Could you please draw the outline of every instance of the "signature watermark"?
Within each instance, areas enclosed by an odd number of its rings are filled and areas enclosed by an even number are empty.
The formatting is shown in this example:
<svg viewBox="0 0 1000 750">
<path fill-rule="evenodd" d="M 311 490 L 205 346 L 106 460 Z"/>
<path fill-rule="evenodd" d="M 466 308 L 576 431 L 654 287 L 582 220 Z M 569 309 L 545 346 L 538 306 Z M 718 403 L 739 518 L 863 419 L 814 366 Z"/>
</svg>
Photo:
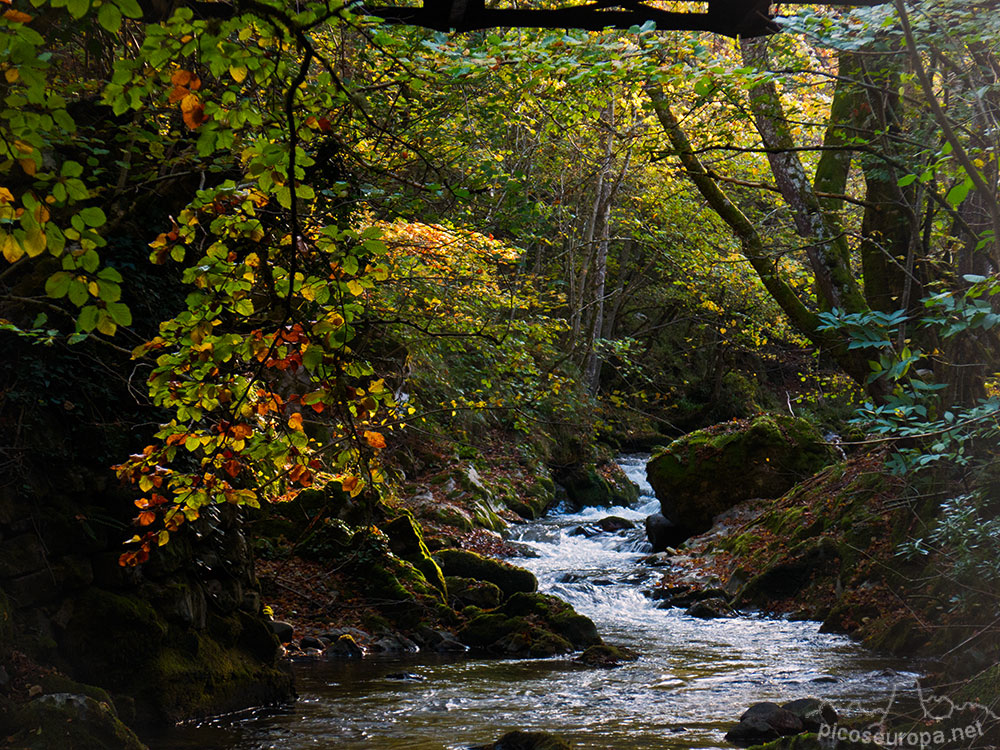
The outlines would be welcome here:
<svg viewBox="0 0 1000 750">
<path fill-rule="evenodd" d="M 921 728 L 899 729 L 889 729 L 893 706 L 898 698 L 899 687 L 894 685 L 887 707 L 883 710 L 879 719 L 866 729 L 824 723 L 820 727 L 818 734 L 823 746 L 833 748 L 839 743 L 895 748 L 918 748 L 925 750 L 955 745 L 967 745 L 985 736 L 986 731 L 994 722 L 1000 722 L 1000 717 L 985 705 L 974 702 L 957 703 L 947 696 L 939 696 L 923 687 L 918 680 L 916 687 L 919 710 L 917 723 Z"/>
</svg>

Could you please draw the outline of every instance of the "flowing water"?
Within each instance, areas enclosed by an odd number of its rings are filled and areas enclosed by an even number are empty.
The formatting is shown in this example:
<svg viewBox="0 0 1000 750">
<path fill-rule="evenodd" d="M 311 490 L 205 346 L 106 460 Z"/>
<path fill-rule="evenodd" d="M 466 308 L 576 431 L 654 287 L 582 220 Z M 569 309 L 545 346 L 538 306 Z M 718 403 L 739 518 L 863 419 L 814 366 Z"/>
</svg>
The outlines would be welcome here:
<svg viewBox="0 0 1000 750">
<path fill-rule="evenodd" d="M 559 595 L 594 620 L 606 641 L 639 651 L 641 659 L 614 669 L 585 668 L 565 659 L 513 660 L 415 655 L 411 657 L 298 662 L 295 666 L 300 701 L 284 708 L 177 727 L 152 743 L 157 750 L 244 750 L 324 748 L 398 750 L 454 750 L 488 742 L 512 728 L 557 731 L 577 747 L 597 749 L 730 748 L 722 736 L 749 704 L 764 700 L 784 701 L 813 695 L 830 701 L 844 714 L 883 707 L 893 687 L 911 686 L 917 676 L 899 662 L 873 655 L 842 636 L 818 634 L 818 623 L 748 618 L 701 620 L 684 615 L 680 609 L 660 609 L 640 591 L 655 580 L 655 572 L 636 564 L 648 551 L 641 522 L 659 507 L 645 479 L 645 456 L 626 456 L 619 462 L 643 493 L 634 508 L 591 508 L 579 513 L 554 512 L 540 521 L 513 529 L 512 538 L 533 548 L 539 556 L 515 561 L 536 573 L 542 591 Z M 570 535 L 571 530 L 611 514 L 636 522 L 632 531 L 586 537 Z M 426 679 L 403 682 L 385 676 L 404 670 Z"/>
</svg>

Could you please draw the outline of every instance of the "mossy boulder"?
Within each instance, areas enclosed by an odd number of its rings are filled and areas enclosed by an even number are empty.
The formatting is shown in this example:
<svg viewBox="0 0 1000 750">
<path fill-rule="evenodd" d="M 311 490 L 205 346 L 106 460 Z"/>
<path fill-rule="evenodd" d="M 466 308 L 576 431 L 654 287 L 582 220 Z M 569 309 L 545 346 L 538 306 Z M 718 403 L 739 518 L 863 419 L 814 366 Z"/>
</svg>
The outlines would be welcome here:
<svg viewBox="0 0 1000 750">
<path fill-rule="evenodd" d="M 833 460 L 833 454 L 815 427 L 805 420 L 789 416 L 765 414 L 750 420 L 734 421 L 690 433 L 676 440 L 652 457 L 647 465 L 647 477 L 660 501 L 663 515 L 691 536 L 711 529 L 714 517 L 741 502 L 753 498 L 778 498 L 802 479 L 811 475 Z"/>
<path fill-rule="evenodd" d="M 426 544 L 420 527 L 410 511 L 405 511 L 400 515 L 380 526 L 388 537 L 390 549 L 397 556 L 413 564 L 424 576 L 427 582 L 436 588 L 443 594 L 447 594 L 446 582 L 440 568 L 431 556 Z"/>
<path fill-rule="evenodd" d="M 13 710 L 6 733 L 8 745 L 26 750 L 129 750 L 145 750 L 145 746 L 134 733 L 118 717 L 113 704 L 80 693 L 52 693 L 43 695 Z"/>
<path fill-rule="evenodd" d="M 501 609 L 505 614 L 517 617 L 534 617 L 555 633 L 569 641 L 575 648 L 582 649 L 602 643 L 596 627 L 590 618 L 579 614 L 569 604 L 554 596 L 538 593 L 519 592 L 511 596 Z"/>
<path fill-rule="evenodd" d="M 587 666 L 608 668 L 619 666 L 626 662 L 637 661 L 639 657 L 636 652 L 625 647 L 620 647 L 607 644 L 598 644 L 587 647 L 583 653 L 574 660 Z"/>
<path fill-rule="evenodd" d="M 507 507 L 526 520 L 534 520 L 542 517 L 549 508 L 556 504 L 556 489 L 554 481 L 546 474 L 536 474 L 526 489 L 520 492 L 514 491 L 504 496 L 504 501 Z"/>
<path fill-rule="evenodd" d="M 555 473 L 555 478 L 565 491 L 569 502 L 576 507 L 601 507 L 630 506 L 638 500 L 639 494 L 638 486 L 629 480 L 617 464 L 608 461 L 600 463 L 590 463 L 561 469 Z"/>
<path fill-rule="evenodd" d="M 534 575 L 529 571 L 504 562 L 487 558 L 470 551 L 464 550 L 447 549 L 437 552 L 434 556 L 435 561 L 439 564 L 445 576 L 450 576 L 487 581 L 497 586 L 506 598 L 518 592 L 529 593 L 537 591 L 538 583 Z"/>
<path fill-rule="evenodd" d="M 499 606 L 503 598 L 503 594 L 499 587 L 488 581 L 482 581 L 471 578 L 455 577 L 449 577 L 445 579 L 448 590 L 449 601 L 459 610 L 467 606 L 474 606 L 484 610 L 494 609 Z"/>
<path fill-rule="evenodd" d="M 532 622 L 528 618 L 511 616 L 498 612 L 477 614 L 457 632 L 457 636 L 460 642 L 473 649 L 503 656 L 528 656 L 536 658 L 544 658 L 573 651 L 573 645 L 565 638 Z"/>
</svg>

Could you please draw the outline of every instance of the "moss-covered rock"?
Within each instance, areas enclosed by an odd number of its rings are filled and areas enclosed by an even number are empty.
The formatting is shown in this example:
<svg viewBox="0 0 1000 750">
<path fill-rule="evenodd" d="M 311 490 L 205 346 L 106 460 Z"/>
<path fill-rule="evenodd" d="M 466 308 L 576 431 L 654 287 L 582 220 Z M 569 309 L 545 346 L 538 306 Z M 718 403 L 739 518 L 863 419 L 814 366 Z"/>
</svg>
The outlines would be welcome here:
<svg viewBox="0 0 1000 750">
<path fill-rule="evenodd" d="M 637 486 L 626 477 L 618 465 L 609 461 L 598 463 L 591 463 L 565 468 L 555 473 L 555 478 L 564 489 L 570 503 L 577 507 L 601 507 L 630 506 L 638 500 L 639 492 Z"/>
<path fill-rule="evenodd" d="M 7 746 L 33 750 L 145 750 L 145 746 L 134 733 L 118 717 L 112 704 L 78 693 L 50 693 L 42 695 L 13 711 L 6 732 L 14 731 L 8 737 Z"/>
<path fill-rule="evenodd" d="M 647 466 L 648 479 L 661 503 L 663 515 L 675 524 L 693 535 L 710 529 L 714 516 L 749 498 L 775 498 L 781 496 L 800 480 L 813 474 L 832 460 L 833 456 L 816 429 L 804 420 L 782 415 L 762 415 L 750 421 L 735 421 L 696 431 L 676 440 L 651 458 Z"/>
<path fill-rule="evenodd" d="M 554 596 L 538 593 L 519 592 L 512 595 L 502 608 L 503 612 L 511 616 L 520 617 L 534 617 L 541 621 L 546 627 L 567 640 L 578 650 L 602 643 L 592 619 L 578 613 L 569 604 Z"/>
<path fill-rule="evenodd" d="M 616 667 L 626 662 L 636 661 L 639 657 L 637 653 L 630 649 L 606 644 L 596 644 L 585 649 L 583 653 L 574 660 L 585 665 L 595 667 Z"/>
<path fill-rule="evenodd" d="M 446 582 L 440 568 L 431 556 L 423 537 L 422 531 L 410 511 L 403 511 L 399 516 L 383 524 L 381 528 L 388 537 L 390 548 L 395 555 L 413 564 L 423 575 L 428 582 L 446 596 L 447 592 Z"/>
<path fill-rule="evenodd" d="M 498 655 L 509 656 L 527 656 L 543 658 L 573 651 L 573 645 L 566 639 L 531 622 L 528 618 L 512 616 L 498 612 L 477 614 L 457 632 L 457 636 L 460 642 L 474 649 Z"/>
<path fill-rule="evenodd" d="M 449 601 L 459 610 L 471 605 L 484 610 L 494 609 L 499 606 L 503 598 L 503 594 L 499 587 L 492 583 L 471 578 L 455 577 L 445 578 L 448 589 Z"/>
<path fill-rule="evenodd" d="M 436 552 L 434 558 L 446 576 L 469 578 L 492 583 L 500 589 L 505 598 L 519 592 L 531 593 L 537 591 L 538 581 L 531 572 L 502 561 L 489 559 L 470 551 L 453 549 Z"/>
</svg>

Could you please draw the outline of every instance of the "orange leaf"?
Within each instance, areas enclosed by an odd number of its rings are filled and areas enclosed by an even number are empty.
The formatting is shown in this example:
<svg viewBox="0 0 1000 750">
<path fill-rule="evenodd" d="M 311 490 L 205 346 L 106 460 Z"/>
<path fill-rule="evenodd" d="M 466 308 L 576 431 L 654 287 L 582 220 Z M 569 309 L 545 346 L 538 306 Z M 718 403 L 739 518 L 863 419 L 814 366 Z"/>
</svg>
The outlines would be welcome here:
<svg viewBox="0 0 1000 750">
<path fill-rule="evenodd" d="M 371 431 L 365 431 L 364 436 L 370 446 L 376 449 L 383 449 L 387 446 L 383 435 L 377 432 Z"/>
<path fill-rule="evenodd" d="M 239 473 L 241 469 L 241 462 L 234 460 L 228 460 L 223 466 L 224 470 L 232 477 L 235 478 Z"/>
<path fill-rule="evenodd" d="M 169 103 L 173 104 L 182 100 L 191 93 L 188 88 L 181 86 L 176 86 L 171 91 L 168 97 Z"/>
<path fill-rule="evenodd" d="M 199 97 L 195 94 L 189 93 L 182 98 L 180 106 L 182 111 L 186 114 L 194 111 L 202 106 Z"/>
<path fill-rule="evenodd" d="M 144 511 L 138 515 L 137 520 L 138 525 L 143 526 L 147 526 L 151 524 L 155 521 L 156 515 L 153 511 Z"/>
<path fill-rule="evenodd" d="M 205 115 L 203 107 L 199 105 L 197 108 L 183 113 L 183 119 L 185 124 L 192 130 L 196 129 L 202 124 L 208 120 L 208 117 Z"/>
<path fill-rule="evenodd" d="M 302 423 L 303 419 L 301 412 L 295 412 L 289 417 L 288 422 L 288 426 L 292 429 L 298 431 L 302 431 L 303 427 Z"/>
<path fill-rule="evenodd" d="M 193 74 L 189 71 L 180 68 L 179 70 L 175 71 L 171 77 L 171 83 L 177 86 L 186 86 L 191 81 Z"/>
<path fill-rule="evenodd" d="M 12 22 L 23 23 L 27 23 L 31 21 L 33 17 L 18 10 L 10 9 L 3 13 L 3 17 Z"/>
<path fill-rule="evenodd" d="M 18 162 L 24 172 L 29 176 L 34 176 L 36 173 L 36 165 L 34 160 L 29 158 L 22 159 L 19 159 Z"/>
</svg>

